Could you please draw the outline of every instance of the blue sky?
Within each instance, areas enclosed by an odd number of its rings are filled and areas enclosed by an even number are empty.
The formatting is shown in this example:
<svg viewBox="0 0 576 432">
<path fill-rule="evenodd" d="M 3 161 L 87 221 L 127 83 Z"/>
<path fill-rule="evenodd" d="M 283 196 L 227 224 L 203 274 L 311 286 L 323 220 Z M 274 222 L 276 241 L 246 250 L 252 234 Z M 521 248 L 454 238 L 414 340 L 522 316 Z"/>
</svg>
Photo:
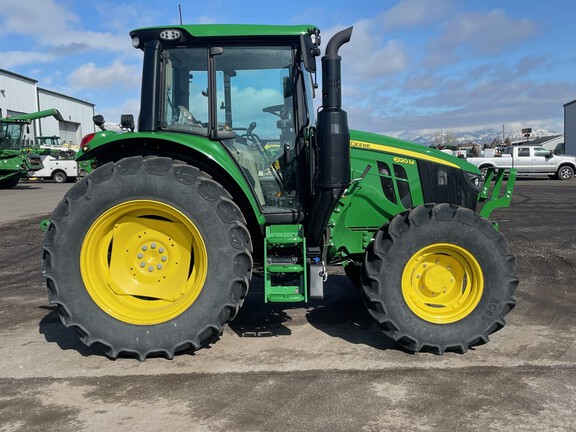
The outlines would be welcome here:
<svg viewBox="0 0 576 432">
<path fill-rule="evenodd" d="M 571 0 L 371 0 L 293 1 L 217 0 L 110 1 L 60 0 L 0 0 L 0 67 L 38 80 L 39 86 L 92 102 L 108 121 L 117 122 L 122 112 L 138 114 L 142 55 L 130 45 L 129 31 L 137 27 L 178 23 L 178 4 L 182 6 L 183 22 L 190 23 L 314 24 L 321 27 L 324 45 L 335 31 L 354 24 L 353 40 L 342 48 L 344 89 L 343 100 L 352 128 L 394 135 L 399 132 L 468 131 L 506 126 L 510 131 L 527 127 L 563 132 L 563 104 L 576 99 L 576 53 L 572 33 L 576 4 Z"/>
</svg>

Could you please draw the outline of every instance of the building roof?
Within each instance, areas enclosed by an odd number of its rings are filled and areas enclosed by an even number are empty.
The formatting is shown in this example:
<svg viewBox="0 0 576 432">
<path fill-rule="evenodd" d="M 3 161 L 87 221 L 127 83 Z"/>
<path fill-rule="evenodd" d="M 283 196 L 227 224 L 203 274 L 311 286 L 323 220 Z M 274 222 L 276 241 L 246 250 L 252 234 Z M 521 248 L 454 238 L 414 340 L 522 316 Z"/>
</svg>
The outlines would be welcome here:
<svg viewBox="0 0 576 432">
<path fill-rule="evenodd" d="M 567 103 L 562 106 L 566 107 L 575 103 L 576 103 L 576 99 L 575 99 Z"/>
<path fill-rule="evenodd" d="M 555 135 L 542 137 L 539 137 L 531 140 L 525 141 L 527 140 L 521 140 L 512 142 L 513 145 L 531 145 L 529 146 L 538 145 L 542 145 L 547 142 L 556 139 L 560 137 L 563 137 L 563 134 L 559 134 Z"/>
<path fill-rule="evenodd" d="M 38 81 L 34 79 L 28 77 L 0 68 L 0 73 L 1 73 L 15 77 L 28 81 L 31 83 L 38 83 Z"/>
<path fill-rule="evenodd" d="M 76 102 L 91 106 L 91 107 L 95 107 L 95 104 L 89 102 L 85 100 L 83 100 L 67 95 L 50 90 L 38 87 L 38 92 L 46 93 L 47 94 L 56 96 L 61 98 L 65 98 L 73 101 Z"/>
</svg>

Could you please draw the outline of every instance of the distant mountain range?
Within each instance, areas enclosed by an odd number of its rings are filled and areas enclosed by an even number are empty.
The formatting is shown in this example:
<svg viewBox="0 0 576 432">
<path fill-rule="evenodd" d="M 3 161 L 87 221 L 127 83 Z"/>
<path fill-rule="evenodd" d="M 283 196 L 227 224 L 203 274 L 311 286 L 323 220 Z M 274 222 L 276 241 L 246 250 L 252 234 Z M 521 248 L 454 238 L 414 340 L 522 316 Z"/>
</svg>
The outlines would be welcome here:
<svg viewBox="0 0 576 432">
<path fill-rule="evenodd" d="M 452 140 L 454 144 L 461 144 L 476 143 L 481 144 L 490 143 L 495 139 L 500 142 L 502 141 L 502 130 L 494 129 L 485 129 L 472 132 L 454 132 L 448 131 L 425 134 L 419 134 L 409 131 L 403 132 L 397 136 L 400 139 L 428 146 L 439 142 L 444 144 L 448 140 Z M 533 128 L 529 139 L 533 139 L 541 137 L 559 135 L 560 133 L 550 131 L 545 129 L 537 128 Z M 513 142 L 525 139 L 521 131 L 513 132 L 505 132 L 505 138 L 509 139 Z"/>
<path fill-rule="evenodd" d="M 406 131 L 399 134 L 398 138 L 404 140 L 428 146 L 439 143 L 446 144 L 446 140 L 452 140 L 454 145 L 474 143 L 483 144 L 490 143 L 495 139 L 500 143 L 502 139 L 502 130 L 495 129 L 484 129 L 473 132 L 459 132 L 445 131 L 426 134 L 419 134 L 412 131 Z M 559 133 L 540 128 L 533 128 L 530 140 L 541 137 L 559 135 Z M 520 131 L 514 132 L 509 132 L 505 131 L 505 138 L 509 138 L 512 142 L 516 141 L 520 141 L 525 139 Z M 116 123 L 106 122 L 104 125 L 107 130 L 122 132 L 120 126 Z"/>
</svg>

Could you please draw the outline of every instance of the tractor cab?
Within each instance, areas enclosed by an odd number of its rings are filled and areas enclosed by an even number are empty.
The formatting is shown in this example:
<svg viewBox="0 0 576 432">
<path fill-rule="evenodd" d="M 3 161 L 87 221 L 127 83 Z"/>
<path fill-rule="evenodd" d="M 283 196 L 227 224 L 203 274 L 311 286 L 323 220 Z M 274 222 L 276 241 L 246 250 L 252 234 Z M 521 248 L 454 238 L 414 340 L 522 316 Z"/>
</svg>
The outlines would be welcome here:
<svg viewBox="0 0 576 432">
<path fill-rule="evenodd" d="M 316 58 L 319 54 L 320 32 L 312 26 L 279 27 L 271 26 L 242 26 L 194 25 L 179 29 L 147 28 L 131 32 L 134 46 L 144 51 L 143 88 L 138 130 L 185 134 L 221 143 L 240 170 L 260 212 L 272 223 L 300 223 L 310 211 L 314 168 L 305 149 L 310 143 L 311 130 L 315 125 L 313 99 L 315 86 Z"/>
<path fill-rule="evenodd" d="M 0 121 L 0 151 L 12 151 L 21 152 L 21 139 L 23 134 L 24 128 L 28 123 L 21 121 L 12 121 L 8 119 L 4 119 Z"/>
</svg>

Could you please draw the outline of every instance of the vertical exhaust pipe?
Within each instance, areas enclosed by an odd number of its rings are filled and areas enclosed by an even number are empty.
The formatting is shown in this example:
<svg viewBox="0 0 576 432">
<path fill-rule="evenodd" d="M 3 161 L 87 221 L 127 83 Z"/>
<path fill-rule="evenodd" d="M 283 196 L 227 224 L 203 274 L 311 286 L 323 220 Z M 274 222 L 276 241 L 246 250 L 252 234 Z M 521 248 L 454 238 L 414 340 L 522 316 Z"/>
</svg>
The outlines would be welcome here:
<svg viewBox="0 0 576 432">
<path fill-rule="evenodd" d="M 315 184 L 315 199 L 308 220 L 308 229 L 307 238 L 309 246 L 321 244 L 322 237 L 332 212 L 339 199 L 350 183 L 350 137 L 347 114 L 342 108 L 341 67 L 341 58 L 338 54 L 338 50 L 351 39 L 352 26 L 335 34 L 330 40 L 326 48 L 325 54 L 322 58 L 322 106 L 318 115 L 317 126 L 317 141 L 319 156 L 318 171 Z"/>
</svg>

